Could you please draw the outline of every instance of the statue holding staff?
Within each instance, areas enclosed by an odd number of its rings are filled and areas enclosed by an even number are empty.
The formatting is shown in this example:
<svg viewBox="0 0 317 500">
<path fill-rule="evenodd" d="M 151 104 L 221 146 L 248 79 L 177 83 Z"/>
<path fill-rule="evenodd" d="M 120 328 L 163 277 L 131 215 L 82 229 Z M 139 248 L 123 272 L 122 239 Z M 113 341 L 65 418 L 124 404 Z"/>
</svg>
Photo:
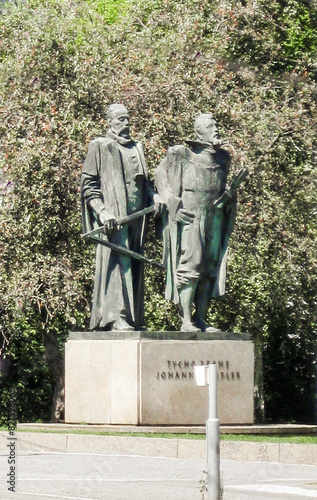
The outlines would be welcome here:
<svg viewBox="0 0 317 500">
<path fill-rule="evenodd" d="M 82 211 L 84 237 L 97 243 L 95 277 L 90 325 L 90 329 L 104 329 L 129 331 L 143 326 L 144 304 L 144 262 L 153 263 L 142 255 L 144 246 L 146 223 L 145 215 L 154 211 L 153 203 L 159 211 L 159 198 L 154 193 L 147 171 L 142 146 L 131 139 L 129 129 L 129 114 L 127 108 L 120 104 L 113 104 L 108 107 L 107 116 L 109 128 L 105 136 L 97 138 L 91 141 L 83 168 L 81 181 Z"/>
</svg>

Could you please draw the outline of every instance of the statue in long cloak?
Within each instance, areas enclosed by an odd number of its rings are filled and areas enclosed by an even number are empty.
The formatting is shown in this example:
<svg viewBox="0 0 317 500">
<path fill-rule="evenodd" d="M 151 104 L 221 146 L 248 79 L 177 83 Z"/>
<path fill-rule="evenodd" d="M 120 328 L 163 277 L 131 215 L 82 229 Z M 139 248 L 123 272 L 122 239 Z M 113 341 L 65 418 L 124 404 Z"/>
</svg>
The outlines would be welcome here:
<svg viewBox="0 0 317 500">
<path fill-rule="evenodd" d="M 106 136 L 97 138 L 91 141 L 83 168 L 81 184 L 83 231 L 87 233 L 104 225 L 104 233 L 100 237 L 142 255 L 144 243 L 146 222 L 144 216 L 120 227 L 116 223 L 123 217 L 138 211 L 153 204 L 153 192 L 146 167 L 142 146 L 131 139 L 129 133 L 129 117 L 127 108 L 119 104 L 113 104 L 108 108 L 107 115 L 109 129 Z M 100 244 L 97 244 L 95 277 L 90 325 L 90 329 L 130 330 L 142 326 L 144 307 L 143 301 L 144 291 L 144 275 L 142 262 L 116 252 Z"/>
<path fill-rule="evenodd" d="M 180 305 L 182 320 L 181 330 L 189 332 L 205 331 L 212 332 L 216 329 L 205 323 L 205 318 L 211 299 L 225 294 L 226 266 L 228 242 L 234 226 L 236 211 L 236 190 L 247 174 L 246 170 L 241 171 L 234 180 L 231 187 L 227 187 L 227 180 L 230 164 L 230 154 L 221 147 L 217 123 L 210 114 L 201 114 L 196 120 L 194 126 L 198 141 L 187 141 L 188 146 L 179 145 L 169 148 L 166 156 L 155 171 L 155 179 L 158 192 L 166 204 L 168 211 L 165 219 L 163 232 L 164 252 L 163 258 L 167 271 L 165 297 Z M 191 316 L 194 307 L 195 315 Z"/>
</svg>

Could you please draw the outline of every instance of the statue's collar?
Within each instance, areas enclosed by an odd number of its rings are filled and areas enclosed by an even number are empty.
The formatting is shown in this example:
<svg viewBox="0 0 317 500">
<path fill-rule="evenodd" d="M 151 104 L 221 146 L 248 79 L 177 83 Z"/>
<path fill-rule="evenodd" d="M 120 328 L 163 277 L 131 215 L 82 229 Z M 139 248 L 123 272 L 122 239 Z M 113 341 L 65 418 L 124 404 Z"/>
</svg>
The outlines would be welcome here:
<svg viewBox="0 0 317 500">
<path fill-rule="evenodd" d="M 119 136 L 115 134 L 109 129 L 107 132 L 106 136 L 114 140 L 120 144 L 120 145 L 127 146 L 131 144 L 133 142 L 131 138 L 126 138 Z"/>
<path fill-rule="evenodd" d="M 212 154 L 215 154 L 217 151 L 217 149 L 215 149 L 214 145 L 210 143 L 205 143 L 198 141 L 190 140 L 186 140 L 186 144 L 187 143 L 189 147 L 196 149 L 200 148 Z"/>
</svg>

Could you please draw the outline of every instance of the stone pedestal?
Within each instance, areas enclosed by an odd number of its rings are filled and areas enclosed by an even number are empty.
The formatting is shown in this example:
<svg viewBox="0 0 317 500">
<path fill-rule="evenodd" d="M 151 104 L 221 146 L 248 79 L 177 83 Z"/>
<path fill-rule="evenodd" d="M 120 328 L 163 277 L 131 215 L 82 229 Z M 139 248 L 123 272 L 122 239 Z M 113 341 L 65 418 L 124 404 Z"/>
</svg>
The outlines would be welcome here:
<svg viewBox="0 0 317 500">
<path fill-rule="evenodd" d="M 220 333 L 216 334 L 189 334 L 177 332 L 72 332 L 66 344 L 65 355 L 65 422 L 71 423 L 117 424 L 138 425 L 204 425 L 208 417 L 208 387 L 196 387 L 193 366 L 216 362 L 218 370 L 218 405 L 220 424 L 253 424 L 254 363 L 254 347 L 247 334 Z"/>
</svg>

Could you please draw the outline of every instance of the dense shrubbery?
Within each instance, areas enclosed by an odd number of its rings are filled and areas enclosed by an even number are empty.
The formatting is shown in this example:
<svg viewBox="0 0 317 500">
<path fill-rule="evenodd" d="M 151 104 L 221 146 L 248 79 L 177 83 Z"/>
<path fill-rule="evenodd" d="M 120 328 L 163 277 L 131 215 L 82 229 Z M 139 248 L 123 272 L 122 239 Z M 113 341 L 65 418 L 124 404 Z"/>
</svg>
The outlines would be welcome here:
<svg viewBox="0 0 317 500">
<path fill-rule="evenodd" d="M 89 312 L 95 252 L 84 245 L 80 237 L 79 176 L 89 140 L 104 131 L 105 109 L 110 102 L 123 102 L 130 108 L 134 136 L 144 144 L 149 167 L 152 173 L 169 144 L 181 143 L 193 134 L 192 122 L 198 112 L 212 111 L 218 119 L 233 160 L 233 172 L 246 165 L 250 172 L 249 180 L 240 195 L 237 224 L 231 243 L 226 300 L 212 304 L 208 318 L 219 327 L 233 331 L 249 331 L 263 355 L 263 387 L 259 376 L 258 415 L 264 397 L 267 420 L 313 421 L 316 333 L 316 192 L 317 8 L 313 2 L 281 1 L 181 0 L 154 0 L 79 2 L 26 0 L 18 4 L 2 4 L 0 22 L 1 139 L 0 166 L 5 177 L 0 218 L 1 263 L 0 276 L 2 345 L 8 375 L 1 382 L 4 402 L 10 382 L 19 388 L 19 420 L 49 418 L 52 394 L 52 377 L 56 382 L 53 418 L 59 418 L 62 401 L 62 349 L 68 328 L 83 328 Z M 163 275 L 152 268 L 146 275 L 147 326 L 152 329 L 170 329 L 178 326 L 175 308 L 163 300 Z M 151 235 L 147 251 L 159 258 L 160 245 Z"/>
</svg>

